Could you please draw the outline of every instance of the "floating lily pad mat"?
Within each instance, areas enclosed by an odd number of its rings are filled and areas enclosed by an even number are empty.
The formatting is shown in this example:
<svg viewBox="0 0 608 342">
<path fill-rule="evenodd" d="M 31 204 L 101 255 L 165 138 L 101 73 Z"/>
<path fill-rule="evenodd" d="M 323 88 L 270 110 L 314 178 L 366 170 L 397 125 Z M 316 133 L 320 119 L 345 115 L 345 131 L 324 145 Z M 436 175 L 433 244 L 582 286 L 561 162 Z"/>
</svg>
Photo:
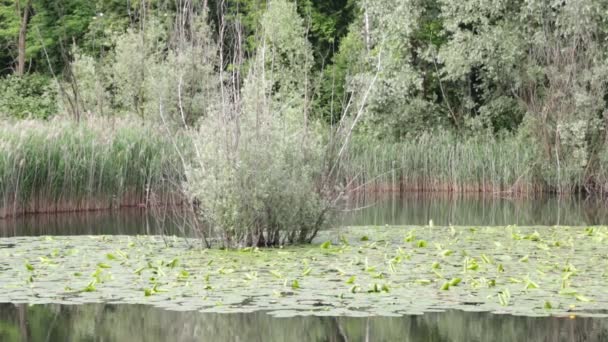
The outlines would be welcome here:
<svg viewBox="0 0 608 342">
<path fill-rule="evenodd" d="M 462 227 L 369 227 L 343 229 L 323 233 L 314 245 L 267 249 L 247 248 L 239 250 L 202 249 L 200 241 L 173 237 L 148 236 L 4 238 L 0 240 L 0 258 L 0 302 L 39 304 L 82 304 L 86 303 L 145 304 L 169 310 L 232 313 L 264 311 L 278 317 L 309 316 L 347 316 L 352 317 L 412 315 L 449 310 L 499 313 L 530 316 L 577 316 L 608 317 L 608 228 L 543 227 L 531 228 L 509 227 L 470 228 Z"/>
</svg>

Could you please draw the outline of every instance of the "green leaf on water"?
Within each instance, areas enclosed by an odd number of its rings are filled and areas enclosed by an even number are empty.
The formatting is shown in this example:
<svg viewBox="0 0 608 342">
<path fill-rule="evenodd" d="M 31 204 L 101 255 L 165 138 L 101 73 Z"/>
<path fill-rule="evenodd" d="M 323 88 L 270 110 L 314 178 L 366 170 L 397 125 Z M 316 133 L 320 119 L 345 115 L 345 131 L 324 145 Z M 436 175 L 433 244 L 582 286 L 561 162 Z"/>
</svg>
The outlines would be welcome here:
<svg viewBox="0 0 608 342">
<path fill-rule="evenodd" d="M 236 271 L 233 269 L 226 269 L 222 267 L 223 268 L 220 268 L 217 272 L 220 274 L 225 275 L 234 273 Z"/>
<path fill-rule="evenodd" d="M 582 295 L 575 295 L 576 300 L 582 302 L 590 302 L 593 301 L 589 298 Z"/>
<path fill-rule="evenodd" d="M 371 273 L 376 271 L 377 267 L 375 266 L 369 266 L 365 268 L 365 271 Z"/>
<path fill-rule="evenodd" d="M 360 241 L 364 242 L 369 241 L 369 237 L 368 236 L 364 236 L 362 237 L 361 237 Z"/>
<path fill-rule="evenodd" d="M 300 289 L 300 285 L 297 279 L 294 279 L 291 285 L 292 289 Z"/>
<path fill-rule="evenodd" d="M 479 269 L 479 266 L 476 260 L 474 259 L 472 259 L 471 263 L 467 266 L 467 270 L 470 270 L 475 271 Z"/>
<path fill-rule="evenodd" d="M 380 286 L 376 283 L 374 283 L 368 292 L 369 293 L 380 293 L 382 290 Z"/>
<path fill-rule="evenodd" d="M 106 257 L 107 259 L 112 261 L 113 260 L 117 260 L 117 257 L 110 253 L 109 253 L 105 255 L 107 256 Z"/>
<path fill-rule="evenodd" d="M 537 289 L 539 287 L 538 284 L 533 281 L 529 279 L 527 279 L 525 289 Z"/>
<path fill-rule="evenodd" d="M 332 245 L 331 241 L 327 241 L 320 245 L 321 250 L 322 249 L 330 249 Z"/>
<path fill-rule="evenodd" d="M 427 241 L 423 240 L 419 240 L 418 242 L 417 240 L 416 246 L 419 248 L 424 248 L 428 246 L 428 245 Z"/>
<path fill-rule="evenodd" d="M 460 278 L 453 278 L 449 283 L 450 286 L 458 286 L 462 281 L 462 279 Z"/>
<path fill-rule="evenodd" d="M 346 284 L 354 284 L 355 280 L 356 282 L 356 278 L 355 276 L 351 276 L 346 282 Z"/>
<path fill-rule="evenodd" d="M 341 234 L 339 237 L 340 238 L 340 242 L 345 246 L 349 246 L 349 244 L 348 240 L 345 236 Z"/>
<path fill-rule="evenodd" d="M 444 282 L 440 289 L 443 291 L 446 291 L 450 289 L 450 282 Z"/>
<path fill-rule="evenodd" d="M 99 263 L 98 262 L 97 267 L 104 269 L 108 269 L 112 267 L 111 266 L 107 264 L 103 263 Z"/>
<path fill-rule="evenodd" d="M 275 270 L 270 270 L 269 273 L 274 276 L 274 277 L 278 279 L 282 279 L 283 277 L 283 275 L 279 272 Z"/>
<path fill-rule="evenodd" d="M 180 261 L 176 258 L 174 259 L 170 262 L 167 264 L 167 268 L 168 267 L 172 269 L 178 266 L 179 262 Z"/>
<path fill-rule="evenodd" d="M 524 237 L 524 239 L 532 241 L 540 241 L 540 235 L 537 230 L 532 234 L 528 235 Z"/>
<path fill-rule="evenodd" d="M 416 238 L 415 231 L 411 230 L 413 231 L 408 232 L 404 239 L 404 242 L 413 242 L 415 239 Z"/>
<path fill-rule="evenodd" d="M 302 273 L 303 276 L 307 276 L 312 272 L 312 268 L 309 267 L 305 269 Z"/>
<path fill-rule="evenodd" d="M 425 279 L 419 279 L 415 280 L 415 283 L 422 285 L 429 285 L 433 282 L 431 280 Z"/>
<path fill-rule="evenodd" d="M 520 259 L 519 258 L 519 262 L 526 263 L 529 261 L 529 255 L 526 255 Z"/>
<path fill-rule="evenodd" d="M 31 272 L 34 271 L 35 267 L 34 269 L 34 266 L 27 262 L 25 264 L 26 269 Z"/>
<path fill-rule="evenodd" d="M 84 288 L 84 292 L 92 292 L 96 291 L 96 287 L 95 286 L 97 282 L 96 280 L 93 280 Z"/>
<path fill-rule="evenodd" d="M 378 273 L 374 273 L 371 275 L 373 279 L 384 279 L 384 274 L 381 272 L 376 272 Z"/>
<path fill-rule="evenodd" d="M 553 306 L 551 302 L 547 301 L 545 301 L 544 305 L 544 309 L 550 310 L 553 309 Z"/>
<path fill-rule="evenodd" d="M 498 296 L 500 305 L 503 306 L 509 306 L 510 304 L 511 295 L 509 290 L 508 288 L 504 290 L 500 292 L 499 292 Z"/>
<path fill-rule="evenodd" d="M 502 264 L 499 264 L 497 267 L 497 272 L 501 273 L 505 272 L 504 268 Z"/>
<path fill-rule="evenodd" d="M 245 274 L 245 278 L 248 280 L 255 280 L 258 276 L 257 272 L 250 272 L 252 273 L 247 273 Z"/>
</svg>

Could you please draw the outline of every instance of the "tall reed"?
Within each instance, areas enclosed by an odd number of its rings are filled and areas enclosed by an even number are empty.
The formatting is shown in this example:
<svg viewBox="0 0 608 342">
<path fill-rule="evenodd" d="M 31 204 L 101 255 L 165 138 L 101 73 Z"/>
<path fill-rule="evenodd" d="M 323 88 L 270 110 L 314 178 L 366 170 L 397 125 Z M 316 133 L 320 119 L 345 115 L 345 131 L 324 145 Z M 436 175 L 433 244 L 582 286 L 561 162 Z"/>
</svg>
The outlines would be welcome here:
<svg viewBox="0 0 608 342">
<path fill-rule="evenodd" d="M 29 213 L 105 209 L 126 206 L 146 206 L 165 201 L 181 182 L 183 175 L 182 164 L 176 152 L 176 146 L 156 128 L 150 125 L 123 120 L 113 121 L 97 119 L 79 123 L 58 120 L 49 122 L 35 121 L 0 122 L 0 217 Z"/>
<path fill-rule="evenodd" d="M 359 141 L 354 145 L 344 176 L 351 184 L 351 189 L 363 190 L 388 191 L 496 192 L 535 193 L 546 190 L 544 183 L 535 176 L 534 157 L 534 150 L 515 139 L 497 139 L 491 138 L 461 139 L 449 134 L 425 134 L 418 138 L 397 143 L 386 143 Z"/>
</svg>

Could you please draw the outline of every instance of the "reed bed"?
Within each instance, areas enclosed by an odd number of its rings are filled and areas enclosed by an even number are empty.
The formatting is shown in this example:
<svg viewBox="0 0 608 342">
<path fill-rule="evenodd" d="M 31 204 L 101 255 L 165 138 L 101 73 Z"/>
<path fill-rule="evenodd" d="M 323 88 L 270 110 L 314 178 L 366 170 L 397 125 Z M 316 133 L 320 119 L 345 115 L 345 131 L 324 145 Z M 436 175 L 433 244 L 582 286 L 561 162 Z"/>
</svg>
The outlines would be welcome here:
<svg viewBox="0 0 608 342">
<path fill-rule="evenodd" d="M 12 216 L 27 213 L 96 210 L 130 206 L 140 206 L 145 207 L 174 200 L 173 195 L 183 176 L 183 165 L 178 157 L 177 148 L 185 150 L 185 146 L 175 146 L 175 138 L 169 139 L 155 126 L 123 120 L 113 121 L 97 119 L 79 123 L 62 120 L 48 122 L 32 121 L 0 122 L 0 217 Z M 178 137 L 177 141 L 184 141 Z"/>
<path fill-rule="evenodd" d="M 181 185 L 185 179 L 183 165 L 191 160 L 188 133 L 177 131 L 169 138 L 165 128 L 136 121 L 97 119 L 92 119 L 79 123 L 65 120 L 45 121 L 0 121 L 0 218 L 28 213 L 99 210 L 126 207 L 154 207 L 182 204 Z M 545 181 L 538 171 L 538 160 L 533 147 L 511 138 L 502 139 L 488 138 L 462 139 L 449 134 L 425 134 L 418 138 L 397 143 L 373 142 L 366 140 L 355 140 L 348 155 L 342 166 L 344 180 L 351 191 L 370 192 L 402 192 L 507 193 L 516 196 L 556 192 L 549 181 Z M 603 156 L 593 177 L 593 190 L 608 194 L 608 156 Z M 586 184 L 566 184 L 568 189 L 584 189 Z"/>
<path fill-rule="evenodd" d="M 359 141 L 353 144 L 350 158 L 346 164 L 344 177 L 350 185 L 350 189 L 365 191 L 386 191 L 415 192 L 419 191 L 440 192 L 475 192 L 492 193 L 505 192 L 523 194 L 546 192 L 548 188 L 542 180 L 535 176 L 534 161 L 534 150 L 515 139 L 459 139 L 448 134 L 425 134 L 419 138 L 392 144 L 382 143 L 372 143 Z"/>
</svg>

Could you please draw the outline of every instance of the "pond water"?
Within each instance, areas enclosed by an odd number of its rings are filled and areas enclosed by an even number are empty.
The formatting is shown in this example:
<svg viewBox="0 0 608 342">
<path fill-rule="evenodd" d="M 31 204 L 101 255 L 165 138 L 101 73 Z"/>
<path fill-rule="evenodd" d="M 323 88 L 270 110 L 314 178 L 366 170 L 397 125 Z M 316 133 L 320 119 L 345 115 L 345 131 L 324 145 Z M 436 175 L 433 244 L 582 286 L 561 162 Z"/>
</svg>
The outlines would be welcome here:
<svg viewBox="0 0 608 342">
<path fill-rule="evenodd" d="M 234 314 L 218 314 L 168 311 L 141 305 L 122 305 L 90 304 L 78 306 L 56 305 L 26 305 L 0 304 L 0 340 L 6 342 L 35 341 L 144 341 L 148 342 L 163 341 L 320 341 L 427 341 L 440 342 L 465 341 L 469 342 L 502 341 L 545 341 L 560 342 L 606 341 L 608 337 L 608 321 L 589 318 L 539 318 L 450 311 L 442 313 L 429 313 L 422 315 L 398 317 L 347 318 L 343 317 L 316 317 L 274 318 L 264 313 Z"/>
<path fill-rule="evenodd" d="M 582 317 L 530 317 L 452 310 L 399 317 L 293 317 L 279 318 L 262 312 L 244 313 L 228 313 L 178 312 L 147 305 L 109 304 L 62 305 L 56 304 L 27 305 L 22 299 L 21 304 L 0 304 L 0 341 L 226 341 L 283 341 L 290 340 L 313 341 L 560 341 L 608 341 L 608 320 L 603 315 Z M 431 219 L 436 226 L 450 225 L 461 226 L 551 226 L 560 225 L 583 226 L 608 224 L 608 205 L 601 199 L 556 198 L 518 199 L 495 197 L 463 196 L 411 195 L 369 196 L 352 199 L 340 219 L 343 224 L 351 226 L 426 225 Z M 33 236 L 108 235 L 184 235 L 179 218 L 168 216 L 160 220 L 140 209 L 130 209 L 112 212 L 93 212 L 81 214 L 59 214 L 30 216 L 0 221 L 0 237 Z M 0 240 L 0 248 L 12 248 Z M 5 271 L 0 263 L 0 274 Z"/>
<path fill-rule="evenodd" d="M 551 197 L 531 199 L 514 199 L 491 196 L 451 196 L 427 194 L 391 195 L 370 195 L 353 198 L 346 205 L 349 209 L 339 213 L 340 221 L 343 225 L 359 226 L 380 225 L 427 225 L 431 219 L 435 225 L 504 226 L 508 225 L 531 226 L 552 226 L 556 225 L 573 226 L 608 225 L 608 203 L 605 199 L 595 198 L 588 199 Z M 141 209 L 125 209 L 118 211 L 103 211 L 97 212 L 48 214 L 27 216 L 14 219 L 0 220 L 0 237 L 16 236 L 73 235 L 135 235 L 154 234 L 183 235 L 183 221 L 173 215 L 167 215 L 161 220 Z"/>
<path fill-rule="evenodd" d="M 420 194 L 370 195 L 353 198 L 348 204 L 351 210 L 345 213 L 343 222 L 348 225 L 427 225 L 431 219 L 435 225 L 445 226 L 449 225 L 462 226 L 505 226 L 509 225 L 528 226 L 553 226 L 557 225 L 572 226 L 608 225 L 608 202 L 603 198 L 586 198 L 549 196 L 538 198 L 513 198 L 493 196 L 467 195 L 458 195 L 448 196 L 440 194 L 418 193 Z"/>
</svg>

